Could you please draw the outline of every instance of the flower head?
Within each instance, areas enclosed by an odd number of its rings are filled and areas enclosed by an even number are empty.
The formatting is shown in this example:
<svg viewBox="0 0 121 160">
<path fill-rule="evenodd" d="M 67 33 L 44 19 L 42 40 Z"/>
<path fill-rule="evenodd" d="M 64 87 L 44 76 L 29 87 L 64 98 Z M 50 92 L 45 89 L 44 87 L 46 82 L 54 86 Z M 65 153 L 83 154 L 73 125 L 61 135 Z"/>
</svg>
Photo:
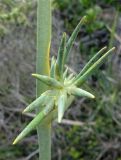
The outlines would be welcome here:
<svg viewBox="0 0 121 160">
<path fill-rule="evenodd" d="M 39 107 L 41 107 L 41 112 L 36 115 L 36 116 L 28 125 L 19 135 L 15 140 L 13 144 L 17 143 L 19 141 L 23 138 L 32 130 L 46 118 L 48 118 L 50 114 L 53 114 L 53 111 L 56 111 L 54 116 L 56 117 L 54 118 L 58 118 L 58 122 L 61 123 L 64 114 L 67 109 L 76 96 L 83 97 L 91 98 L 95 98 L 95 96 L 87 91 L 84 90 L 80 88 L 83 85 L 90 75 L 94 73 L 95 69 L 96 69 L 103 63 L 105 59 L 115 48 L 115 46 L 104 54 L 103 53 L 106 49 L 106 47 L 102 48 L 85 66 L 81 71 L 79 74 L 75 75 L 73 73 L 69 74 L 68 72 L 68 68 L 64 68 L 66 61 L 71 49 L 74 42 L 79 32 L 80 28 L 81 25 L 86 22 L 86 17 L 83 17 L 73 32 L 71 36 L 67 42 L 66 35 L 66 33 L 63 34 L 58 52 L 58 55 L 56 60 L 53 56 L 51 63 L 50 76 L 35 74 L 31 75 L 45 84 L 48 85 L 49 89 L 43 93 L 24 110 L 23 112 L 30 112 L 35 109 Z"/>
</svg>

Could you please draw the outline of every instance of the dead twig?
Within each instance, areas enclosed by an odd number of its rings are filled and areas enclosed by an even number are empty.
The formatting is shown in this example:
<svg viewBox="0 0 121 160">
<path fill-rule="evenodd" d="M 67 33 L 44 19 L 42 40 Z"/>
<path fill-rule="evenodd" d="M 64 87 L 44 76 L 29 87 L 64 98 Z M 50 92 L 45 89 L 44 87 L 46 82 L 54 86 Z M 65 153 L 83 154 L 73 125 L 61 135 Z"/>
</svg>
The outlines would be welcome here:
<svg viewBox="0 0 121 160">
<path fill-rule="evenodd" d="M 21 160 L 29 160 L 37 154 L 39 153 L 39 150 L 37 150 L 33 152 L 28 156 L 24 158 L 18 159 Z"/>
<path fill-rule="evenodd" d="M 65 119 L 63 119 L 62 122 L 62 124 L 69 125 L 79 126 L 90 125 L 95 125 L 95 122 L 86 123 L 78 121 L 69 120 Z"/>
<path fill-rule="evenodd" d="M 95 125 L 95 122 L 93 122 L 85 123 L 80 121 L 76 121 L 65 119 L 63 119 L 61 123 L 62 124 L 67 125 L 78 126 L 91 125 Z M 19 109 L 7 108 L 7 110 L 14 112 L 22 113 L 22 110 Z M 33 113 L 24 113 L 23 115 L 33 118 L 37 115 Z"/>
<path fill-rule="evenodd" d="M 113 35 L 116 40 L 120 43 L 121 43 L 121 39 L 115 32 L 114 34 L 111 28 L 108 26 L 106 26 L 108 30 L 112 33 L 113 33 Z"/>
</svg>

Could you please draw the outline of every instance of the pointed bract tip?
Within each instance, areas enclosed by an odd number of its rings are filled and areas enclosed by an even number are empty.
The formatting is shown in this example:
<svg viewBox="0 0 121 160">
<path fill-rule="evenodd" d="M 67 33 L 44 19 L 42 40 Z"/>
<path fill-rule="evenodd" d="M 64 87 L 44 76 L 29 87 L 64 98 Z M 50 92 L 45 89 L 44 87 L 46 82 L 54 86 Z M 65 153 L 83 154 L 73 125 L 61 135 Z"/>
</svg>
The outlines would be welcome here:
<svg viewBox="0 0 121 160">
<path fill-rule="evenodd" d="M 110 50 L 115 50 L 117 48 L 115 47 L 114 47 Z"/>
<path fill-rule="evenodd" d="M 83 16 L 81 20 L 79 20 L 85 22 L 83 23 L 87 22 L 87 16 Z"/>
<path fill-rule="evenodd" d="M 13 141 L 12 145 L 16 145 L 18 141 L 17 142 L 17 138 Z"/>
<path fill-rule="evenodd" d="M 34 73 L 30 74 L 34 77 L 38 75 Z"/>
<path fill-rule="evenodd" d="M 58 117 L 58 123 L 61 123 L 62 121 L 62 117 Z"/>
<path fill-rule="evenodd" d="M 22 111 L 22 115 L 23 114 L 27 112 L 27 109 L 25 109 Z"/>
<path fill-rule="evenodd" d="M 23 115 L 25 112 L 25 110 L 23 110 L 22 113 Z"/>
<path fill-rule="evenodd" d="M 107 46 L 105 46 L 102 48 L 103 50 L 107 49 Z"/>
<path fill-rule="evenodd" d="M 116 49 L 116 47 L 113 47 L 108 50 L 111 51 L 112 51 Z"/>
<path fill-rule="evenodd" d="M 108 50 L 108 53 L 113 51 L 117 48 L 116 47 L 112 47 L 112 48 Z"/>
<path fill-rule="evenodd" d="M 89 95 L 89 99 L 90 98 L 94 99 L 96 97 L 94 95 L 90 93 Z"/>
<path fill-rule="evenodd" d="M 95 97 L 96 96 L 92 95 L 92 99 L 95 99 Z"/>
<path fill-rule="evenodd" d="M 63 36 L 65 37 L 67 35 L 66 32 L 63 32 Z"/>
</svg>

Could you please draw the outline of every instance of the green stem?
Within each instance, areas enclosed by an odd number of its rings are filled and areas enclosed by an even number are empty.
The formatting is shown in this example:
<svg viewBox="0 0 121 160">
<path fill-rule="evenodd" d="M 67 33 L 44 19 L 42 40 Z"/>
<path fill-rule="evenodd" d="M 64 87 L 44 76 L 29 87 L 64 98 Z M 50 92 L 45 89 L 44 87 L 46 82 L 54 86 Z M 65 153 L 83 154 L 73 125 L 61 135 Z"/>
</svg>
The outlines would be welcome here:
<svg viewBox="0 0 121 160">
<path fill-rule="evenodd" d="M 108 46 L 109 49 L 112 48 L 114 40 L 114 36 L 116 29 L 119 15 L 119 9 L 117 8 L 114 20 L 112 26 L 110 35 L 109 48 Z"/>
<path fill-rule="evenodd" d="M 109 49 L 112 48 L 114 40 L 114 34 L 115 34 L 118 21 L 119 15 L 119 7 L 117 7 L 116 13 L 114 19 L 111 30 L 110 37 L 109 46 L 108 47 Z M 110 73 L 112 73 L 112 65 L 113 67 L 111 59 L 113 58 L 111 56 L 108 60 L 109 65 L 108 69 L 108 73 L 112 74 Z"/>
<path fill-rule="evenodd" d="M 38 0 L 37 17 L 37 52 L 36 67 L 36 71 L 38 74 L 49 75 L 49 55 L 51 36 L 51 0 Z M 51 160 L 51 123 L 47 124 L 48 123 L 43 123 L 37 127 L 38 138 L 39 150 L 39 160 Z M 45 85 L 41 82 L 37 80 L 36 83 L 36 97 L 40 96 L 40 94 L 47 90 L 47 86 Z M 40 112 L 41 108 L 38 108 L 37 113 Z"/>
</svg>

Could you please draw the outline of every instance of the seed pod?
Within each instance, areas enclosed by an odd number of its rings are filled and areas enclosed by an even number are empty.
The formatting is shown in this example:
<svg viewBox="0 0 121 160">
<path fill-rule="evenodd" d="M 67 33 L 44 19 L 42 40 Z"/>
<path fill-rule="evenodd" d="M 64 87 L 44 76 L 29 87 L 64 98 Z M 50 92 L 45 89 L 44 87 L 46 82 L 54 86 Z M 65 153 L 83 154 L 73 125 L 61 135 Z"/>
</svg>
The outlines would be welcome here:
<svg viewBox="0 0 121 160">
<path fill-rule="evenodd" d="M 37 115 L 36 116 L 26 127 L 17 137 L 14 141 L 13 144 L 15 144 L 19 142 L 21 140 L 33 130 L 36 129 L 37 125 L 41 123 L 40 122 L 45 118 L 45 115 L 43 111 L 41 112 Z"/>
<path fill-rule="evenodd" d="M 79 88 L 74 87 L 70 89 L 71 94 L 75 96 L 86 97 L 90 98 L 94 98 L 96 97 L 92 94 L 84 90 Z"/>
<path fill-rule="evenodd" d="M 41 95 L 40 97 L 39 97 L 35 100 L 28 106 L 26 108 L 23 112 L 23 113 L 30 112 L 38 107 L 42 107 L 40 106 L 44 105 L 45 102 L 48 101 L 48 95 L 50 91 L 47 91 L 42 94 Z"/>
<path fill-rule="evenodd" d="M 66 61 L 69 53 L 76 38 L 80 30 L 81 25 L 85 23 L 86 21 L 86 16 L 84 16 L 80 21 L 79 23 L 73 32 L 67 43 L 67 47 L 64 57 L 64 64 Z"/>
<path fill-rule="evenodd" d="M 58 123 L 61 123 L 66 107 L 65 109 L 66 106 L 67 96 L 65 93 L 61 95 L 58 100 Z"/>
<path fill-rule="evenodd" d="M 79 86 L 80 86 L 86 81 L 89 76 L 93 74 L 96 69 L 99 68 L 104 61 L 107 57 L 107 55 L 108 57 L 110 53 L 115 50 L 115 47 L 114 47 L 107 52 L 98 60 L 88 69 L 85 73 L 74 82 L 74 85 Z"/>
<path fill-rule="evenodd" d="M 44 75 L 34 74 L 31 75 L 44 83 L 50 87 L 56 88 L 60 88 L 59 89 L 63 87 L 60 82 L 59 82 L 55 79 Z"/>
<path fill-rule="evenodd" d="M 102 48 L 99 52 L 96 52 L 98 53 L 94 55 L 85 66 L 77 76 L 75 80 L 76 80 L 88 70 L 91 66 L 97 59 L 99 57 L 103 54 L 101 53 L 108 47 L 106 47 Z"/>
</svg>

